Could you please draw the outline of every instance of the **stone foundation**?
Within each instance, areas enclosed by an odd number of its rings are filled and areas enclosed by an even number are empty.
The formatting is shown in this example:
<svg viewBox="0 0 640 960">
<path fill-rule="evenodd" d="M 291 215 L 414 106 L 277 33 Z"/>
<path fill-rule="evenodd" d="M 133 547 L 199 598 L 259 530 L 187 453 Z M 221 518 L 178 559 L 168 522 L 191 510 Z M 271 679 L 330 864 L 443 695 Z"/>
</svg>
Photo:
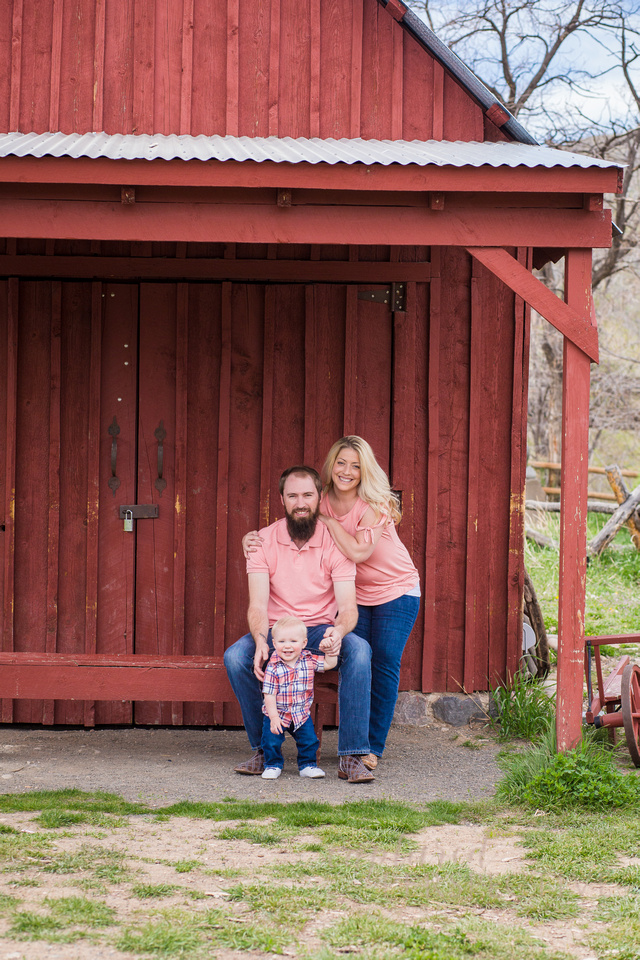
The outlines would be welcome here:
<svg viewBox="0 0 640 960">
<path fill-rule="evenodd" d="M 485 721 L 495 715 L 495 708 L 490 693 L 459 694 L 423 693 L 413 691 L 402 691 L 398 696 L 393 723 L 398 725 L 425 726 L 432 724 L 446 724 L 454 726 L 462 726 L 474 721 Z"/>
</svg>

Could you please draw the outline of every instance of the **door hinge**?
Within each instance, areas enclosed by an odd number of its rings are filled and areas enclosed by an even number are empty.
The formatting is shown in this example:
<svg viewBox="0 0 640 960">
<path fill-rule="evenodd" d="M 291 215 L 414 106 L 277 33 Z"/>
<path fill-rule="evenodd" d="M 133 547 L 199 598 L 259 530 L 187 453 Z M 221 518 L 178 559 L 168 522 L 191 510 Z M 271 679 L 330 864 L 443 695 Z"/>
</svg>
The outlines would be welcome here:
<svg viewBox="0 0 640 960">
<path fill-rule="evenodd" d="M 392 312 L 406 312 L 406 283 L 393 283 L 389 287 L 372 290 L 358 290 L 358 299 L 372 302 L 376 302 L 389 305 Z"/>
</svg>

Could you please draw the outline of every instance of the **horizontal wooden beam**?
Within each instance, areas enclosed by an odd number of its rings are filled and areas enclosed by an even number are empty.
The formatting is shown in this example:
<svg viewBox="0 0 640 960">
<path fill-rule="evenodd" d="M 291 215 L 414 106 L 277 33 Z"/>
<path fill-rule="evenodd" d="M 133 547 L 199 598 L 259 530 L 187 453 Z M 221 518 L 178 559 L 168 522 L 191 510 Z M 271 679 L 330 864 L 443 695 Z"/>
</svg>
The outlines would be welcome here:
<svg viewBox="0 0 640 960">
<path fill-rule="evenodd" d="M 283 163 L 246 161 L 118 160 L 61 157 L 0 157 L 0 182 L 31 183 L 83 183 L 92 184 L 257 187 L 329 189 L 343 189 L 482 192 L 486 191 L 539 193 L 554 192 L 596 194 L 620 192 L 619 179 L 621 172 L 618 168 L 587 168 L 470 167 L 393 165 Z"/>
<path fill-rule="evenodd" d="M 112 700 L 214 702 L 233 701 L 234 697 L 222 660 L 218 658 L 196 657 L 181 658 L 83 655 L 2 653 L 0 657 L 0 697 L 18 699 Z"/>
<path fill-rule="evenodd" d="M 333 206 L 279 208 L 275 205 L 183 203 L 142 203 L 128 204 L 79 201 L 1 199 L 0 218 L 4 237 L 117 240 L 129 241 L 212 242 L 311 244 L 487 246 L 543 246 L 552 235 L 556 245 L 578 248 L 607 247 L 611 245 L 611 216 L 609 211 L 593 212 L 582 210 L 489 210 L 458 206 L 452 212 L 402 207 Z"/>
<path fill-rule="evenodd" d="M 426 261 L 411 262 L 389 261 L 365 262 L 361 261 L 251 260 L 236 259 L 74 256 L 0 255 L 0 276 L 105 279 L 202 280 L 245 280 L 263 282 L 275 281 L 292 282 L 370 283 L 376 284 L 406 281 L 426 282 L 430 279 L 431 264 Z"/>
<path fill-rule="evenodd" d="M 593 362 L 598 362 L 598 341 L 597 328 L 591 325 L 591 318 L 582 316 L 566 303 L 560 299 L 505 250 L 501 248 L 468 247 L 469 252 L 555 327 L 566 337 L 583 351 Z"/>
</svg>

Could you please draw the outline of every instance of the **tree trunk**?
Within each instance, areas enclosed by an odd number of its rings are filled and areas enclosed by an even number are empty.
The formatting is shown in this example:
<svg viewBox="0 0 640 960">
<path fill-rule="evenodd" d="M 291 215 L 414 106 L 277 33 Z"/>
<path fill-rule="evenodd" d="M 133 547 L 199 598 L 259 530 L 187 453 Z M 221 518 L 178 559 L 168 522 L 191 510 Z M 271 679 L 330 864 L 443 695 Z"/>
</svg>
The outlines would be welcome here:
<svg viewBox="0 0 640 960">
<path fill-rule="evenodd" d="M 620 468 L 616 465 L 612 465 L 605 468 L 605 473 L 619 504 L 623 504 L 629 497 L 630 493 L 624 481 Z M 632 541 L 637 550 L 640 550 L 640 526 L 636 514 L 632 514 L 627 521 L 627 525 L 630 531 Z"/>
<path fill-rule="evenodd" d="M 614 538 L 619 528 L 629 520 L 633 515 L 640 504 L 640 484 L 617 509 L 610 519 L 596 536 L 591 541 L 588 546 L 588 553 L 591 555 L 598 555 Z"/>
</svg>

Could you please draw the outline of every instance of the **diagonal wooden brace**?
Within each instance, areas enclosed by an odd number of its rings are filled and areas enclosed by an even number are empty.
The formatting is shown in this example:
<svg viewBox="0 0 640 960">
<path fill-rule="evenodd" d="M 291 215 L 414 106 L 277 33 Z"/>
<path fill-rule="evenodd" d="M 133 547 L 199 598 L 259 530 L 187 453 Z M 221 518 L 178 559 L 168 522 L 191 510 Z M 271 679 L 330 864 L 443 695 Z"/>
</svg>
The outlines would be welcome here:
<svg viewBox="0 0 640 960">
<path fill-rule="evenodd" d="M 468 252 L 499 278 L 526 302 L 546 319 L 568 339 L 577 346 L 594 362 L 599 362 L 597 327 L 592 322 L 591 317 L 582 316 L 566 303 L 560 299 L 503 248 L 493 247 L 467 247 Z"/>
</svg>

